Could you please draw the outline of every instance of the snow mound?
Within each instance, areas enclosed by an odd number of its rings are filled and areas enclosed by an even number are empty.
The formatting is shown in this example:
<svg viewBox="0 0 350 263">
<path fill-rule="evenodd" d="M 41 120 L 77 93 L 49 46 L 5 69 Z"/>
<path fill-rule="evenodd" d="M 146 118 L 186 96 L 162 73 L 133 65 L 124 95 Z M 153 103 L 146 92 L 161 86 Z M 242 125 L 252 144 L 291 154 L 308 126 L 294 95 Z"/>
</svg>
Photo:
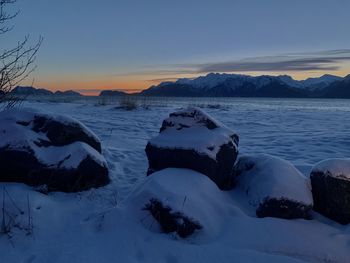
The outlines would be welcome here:
<svg viewBox="0 0 350 263">
<path fill-rule="evenodd" d="M 224 219 L 227 212 L 225 205 L 227 205 L 227 198 L 213 182 L 204 175 L 194 171 L 187 169 L 168 168 L 155 173 L 149 177 L 131 193 L 125 202 L 126 207 L 130 211 L 148 228 L 154 226 L 153 230 L 160 231 L 159 227 L 148 211 L 142 210 L 149 201 L 155 199 L 159 201 L 165 206 L 169 207 L 175 212 L 179 212 L 196 221 L 204 228 L 198 231 L 205 236 L 215 236 L 221 229 L 224 223 Z"/>
<path fill-rule="evenodd" d="M 294 211 L 288 211 L 288 205 L 291 209 L 302 210 L 311 210 L 313 203 L 309 179 L 303 175 L 289 162 L 273 156 L 265 154 L 245 156 L 240 157 L 235 169 L 235 173 L 237 177 L 237 186 L 246 193 L 249 199 L 249 203 L 257 208 L 257 214 L 259 217 L 259 211 L 263 216 L 265 211 L 276 210 L 280 210 L 281 215 L 276 217 L 290 218 L 299 217 L 294 215 Z M 279 211 L 272 211 L 271 217 L 273 213 L 279 214 Z M 284 206 L 287 211 L 282 211 Z M 304 211 L 306 214 L 310 211 Z M 286 216 L 282 215 L 286 212 Z"/>
<path fill-rule="evenodd" d="M 333 159 L 328 159 L 320 162 L 314 166 L 311 173 L 315 173 L 319 172 L 320 173 L 327 174 L 328 176 L 337 177 L 350 180 L 350 158 L 347 159 L 343 159 L 335 158 Z"/>
</svg>

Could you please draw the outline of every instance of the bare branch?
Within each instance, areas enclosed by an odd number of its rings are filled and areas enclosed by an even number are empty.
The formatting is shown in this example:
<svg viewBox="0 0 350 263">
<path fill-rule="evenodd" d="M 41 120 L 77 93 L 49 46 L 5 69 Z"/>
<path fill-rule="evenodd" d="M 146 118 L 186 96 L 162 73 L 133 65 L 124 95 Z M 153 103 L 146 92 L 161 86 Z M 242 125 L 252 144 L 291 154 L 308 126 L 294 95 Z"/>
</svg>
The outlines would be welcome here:
<svg viewBox="0 0 350 263">
<path fill-rule="evenodd" d="M 29 36 L 25 36 L 23 40 L 18 42 L 16 46 L 12 48 L 3 50 L 0 54 L 0 102 L 7 101 L 11 108 L 18 100 L 9 95 L 11 91 L 32 73 L 36 68 L 34 64 L 37 53 L 42 43 L 43 39 L 41 36 L 35 45 L 29 45 Z M 0 36 L 13 28 L 6 25 L 8 21 L 16 17 L 19 12 L 17 12 L 10 14 L 6 11 L 6 6 L 16 3 L 16 0 L 0 0 Z"/>
</svg>

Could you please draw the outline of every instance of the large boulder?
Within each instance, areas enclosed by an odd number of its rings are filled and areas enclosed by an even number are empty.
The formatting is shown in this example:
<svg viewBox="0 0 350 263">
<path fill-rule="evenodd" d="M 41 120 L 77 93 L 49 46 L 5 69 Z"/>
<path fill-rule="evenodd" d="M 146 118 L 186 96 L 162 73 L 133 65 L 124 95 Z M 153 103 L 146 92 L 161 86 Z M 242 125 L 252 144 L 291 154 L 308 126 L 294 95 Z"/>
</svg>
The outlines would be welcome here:
<svg viewBox="0 0 350 263">
<path fill-rule="evenodd" d="M 101 144 L 97 137 L 87 128 L 82 124 L 74 119 L 63 116 L 43 113 L 31 110 L 8 110 L 0 112 L 0 132 L 1 136 L 0 145 L 0 181 L 5 182 L 22 182 L 34 186 L 39 186 L 44 185 L 48 191 L 59 191 L 70 192 L 83 190 L 104 185 L 109 182 L 107 163 L 101 154 Z"/>
<path fill-rule="evenodd" d="M 303 175 L 289 162 L 273 156 L 265 154 L 258 154 L 260 155 L 244 156 L 240 157 L 235 168 L 235 174 L 237 182 L 237 186 L 247 194 L 250 204 L 256 208 L 256 215 L 259 217 L 275 217 L 288 219 L 299 218 L 303 218 L 307 219 L 311 218 L 311 213 L 313 202 L 310 184 L 308 179 Z"/>
<path fill-rule="evenodd" d="M 312 170 L 310 175 L 312 187 L 312 191 L 314 202 L 314 210 L 333 220 L 334 220 L 342 224 L 346 224 L 350 223 L 350 159 L 328 159 L 317 164 Z"/>
<path fill-rule="evenodd" d="M 231 174 L 238 152 L 238 136 L 231 130 L 212 118 L 201 110 L 197 108 L 187 108 L 187 109 L 171 113 L 168 118 L 164 120 L 158 136 L 150 140 L 146 147 L 146 153 L 148 158 L 149 164 L 148 174 L 170 167 L 179 168 L 188 168 L 199 172 L 207 176 L 213 181 L 222 189 L 230 189 L 232 185 Z"/>
<path fill-rule="evenodd" d="M 198 234 L 202 236 L 213 237 L 220 234 L 226 223 L 228 212 L 227 204 L 229 199 L 209 178 L 195 171 L 187 169 L 172 168 L 168 168 L 157 172 L 148 177 L 129 195 L 124 204 L 127 210 L 136 221 L 142 223 L 146 228 L 156 232 L 172 233 L 176 233 L 181 237 L 186 237 L 193 234 Z"/>
</svg>

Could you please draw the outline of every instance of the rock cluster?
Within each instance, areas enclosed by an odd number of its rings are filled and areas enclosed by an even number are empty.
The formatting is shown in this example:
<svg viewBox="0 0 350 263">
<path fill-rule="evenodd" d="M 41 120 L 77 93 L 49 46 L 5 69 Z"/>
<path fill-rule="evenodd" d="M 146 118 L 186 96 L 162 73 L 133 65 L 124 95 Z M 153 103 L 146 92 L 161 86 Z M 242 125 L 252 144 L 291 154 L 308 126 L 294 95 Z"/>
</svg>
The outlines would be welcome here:
<svg viewBox="0 0 350 263">
<path fill-rule="evenodd" d="M 22 182 L 32 186 L 42 186 L 49 191 L 56 191 L 73 192 L 106 185 L 109 181 L 107 162 L 101 154 L 101 144 L 97 137 L 86 127 L 78 121 L 65 116 L 44 113 L 31 110 L 9 110 L 0 112 L 0 131 L 1 135 L 0 146 L 0 182 Z"/>
</svg>

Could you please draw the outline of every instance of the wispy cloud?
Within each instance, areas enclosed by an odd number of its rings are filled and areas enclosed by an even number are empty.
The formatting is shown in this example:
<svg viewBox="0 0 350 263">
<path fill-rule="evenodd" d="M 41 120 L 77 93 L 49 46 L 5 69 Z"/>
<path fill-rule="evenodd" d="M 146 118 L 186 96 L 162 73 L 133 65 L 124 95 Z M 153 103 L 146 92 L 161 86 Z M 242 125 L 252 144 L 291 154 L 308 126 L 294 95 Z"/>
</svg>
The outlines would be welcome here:
<svg viewBox="0 0 350 263">
<path fill-rule="evenodd" d="M 262 57 L 248 58 L 236 61 L 220 62 L 214 62 L 192 65 L 197 68 L 197 73 L 218 72 L 237 72 L 260 71 L 276 72 L 281 71 L 285 72 L 292 71 L 310 71 L 321 70 L 334 71 L 340 69 L 340 63 L 344 61 L 350 61 L 350 49 L 342 49 L 340 50 L 333 50 L 310 53 L 303 53 L 287 54 L 283 55 Z"/>
<path fill-rule="evenodd" d="M 159 78 L 146 80 L 149 82 L 157 83 L 161 82 L 174 81 L 178 80 L 178 78 L 174 78 L 176 77 L 172 78 Z"/>
</svg>

